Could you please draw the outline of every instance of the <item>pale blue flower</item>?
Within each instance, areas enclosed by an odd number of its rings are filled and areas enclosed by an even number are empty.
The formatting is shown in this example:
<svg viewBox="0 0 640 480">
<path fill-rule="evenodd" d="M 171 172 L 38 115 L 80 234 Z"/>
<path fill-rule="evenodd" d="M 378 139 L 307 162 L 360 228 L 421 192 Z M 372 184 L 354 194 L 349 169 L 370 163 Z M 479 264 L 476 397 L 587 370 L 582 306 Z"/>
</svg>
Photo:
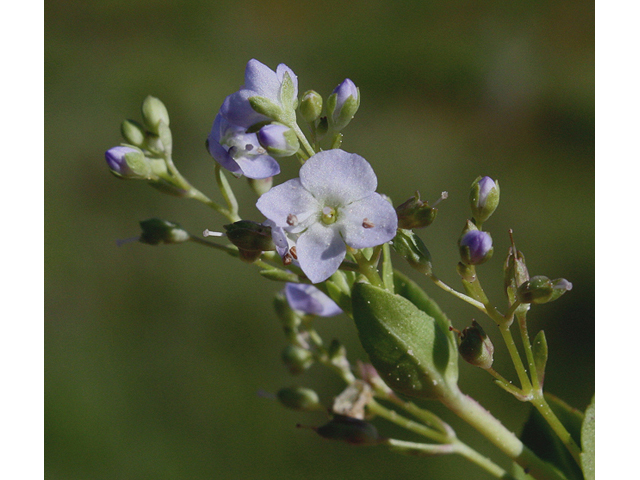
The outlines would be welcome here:
<svg viewBox="0 0 640 480">
<path fill-rule="evenodd" d="M 276 160 L 267 154 L 266 150 L 261 146 L 255 133 L 247 133 L 245 128 L 230 124 L 219 113 L 215 119 L 211 132 L 208 138 L 208 149 L 213 158 L 223 167 L 237 176 L 243 175 L 253 179 L 261 179 L 271 177 L 280 172 L 280 167 Z"/>
<path fill-rule="evenodd" d="M 331 299 L 321 291 L 312 285 L 306 284 L 287 283 L 284 290 L 288 302 L 292 309 L 301 311 L 305 313 L 326 317 L 334 316 L 342 313 L 342 309 Z"/>
<path fill-rule="evenodd" d="M 286 182 L 273 188 L 258 199 L 257 208 L 278 227 L 282 228 L 290 238 L 296 237 L 296 256 L 302 270 L 313 283 L 324 281 L 338 269 L 346 254 L 346 244 L 355 249 L 378 246 L 389 241 L 395 236 L 397 228 L 397 216 L 391 204 L 376 191 L 377 178 L 370 164 L 361 156 L 336 149 L 321 152 L 311 157 L 300 169 L 300 177 Z"/>
<path fill-rule="evenodd" d="M 245 84 L 239 91 L 228 96 L 221 107 L 220 112 L 225 119 L 232 124 L 242 127 L 248 128 L 258 123 L 276 119 L 257 112 L 250 106 L 249 99 L 253 97 L 263 97 L 281 109 L 283 113 L 295 121 L 295 110 L 297 102 L 298 86 L 297 77 L 290 68 L 283 64 L 278 65 L 275 72 L 257 60 L 253 59 L 248 62 L 245 72 Z M 290 78 L 293 91 L 287 91 L 284 87 L 286 75 Z"/>
</svg>

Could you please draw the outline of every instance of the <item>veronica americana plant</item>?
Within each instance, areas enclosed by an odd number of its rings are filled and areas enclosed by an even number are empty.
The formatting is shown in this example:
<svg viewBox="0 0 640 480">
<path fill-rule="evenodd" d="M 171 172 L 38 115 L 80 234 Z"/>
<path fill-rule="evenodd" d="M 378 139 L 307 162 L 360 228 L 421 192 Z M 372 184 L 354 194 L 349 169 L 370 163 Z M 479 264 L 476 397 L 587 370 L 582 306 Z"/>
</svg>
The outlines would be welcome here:
<svg viewBox="0 0 640 480">
<path fill-rule="evenodd" d="M 473 180 L 469 194 L 470 215 L 457 242 L 461 259 L 456 268 L 462 288 L 455 289 L 435 276 L 428 248 L 416 232 L 434 223 L 438 208 L 421 200 L 417 193 L 394 207 L 392 200 L 378 191 L 378 180 L 371 162 L 359 155 L 341 149 L 344 131 L 360 107 L 360 91 L 349 78 L 340 83 L 326 99 L 312 89 L 299 96 L 297 75 L 283 63 L 274 70 L 254 59 L 247 63 L 243 87 L 226 97 L 213 120 L 207 144 L 214 166 L 213 177 L 225 203 L 214 202 L 182 176 L 173 161 L 172 137 L 167 109 L 158 98 L 146 97 L 142 107 L 142 122 L 124 120 L 121 129 L 125 142 L 106 151 L 107 166 L 117 178 L 143 180 L 164 193 L 196 200 L 212 208 L 222 218 L 221 228 L 198 235 L 186 231 L 176 223 L 158 219 L 142 220 L 139 242 L 154 245 L 192 242 L 222 252 L 254 265 L 265 280 L 284 284 L 273 303 L 287 342 L 281 358 L 292 374 L 301 375 L 314 363 L 333 371 L 345 384 L 330 405 L 323 405 L 314 390 L 301 386 L 280 389 L 276 396 L 285 407 L 298 410 L 331 412 L 325 424 L 312 427 L 318 435 L 352 445 L 373 446 L 404 454 L 427 456 L 438 454 L 459 455 L 497 478 L 565 480 L 594 478 L 594 401 L 586 415 L 543 391 L 548 348 L 544 331 L 530 337 L 526 318 L 533 306 L 558 299 L 572 288 L 570 281 L 529 275 L 525 259 L 512 238 L 509 250 L 503 253 L 504 290 L 500 302 L 481 286 L 479 268 L 497 255 L 485 225 L 500 204 L 499 183 L 486 175 Z M 531 402 L 534 412 L 524 430 L 539 432 L 522 440 L 459 387 L 458 365 L 460 357 L 492 377 L 493 383 L 513 396 L 515 402 Z M 327 344 L 313 327 L 316 318 L 341 315 L 353 321 L 368 359 L 352 359 L 338 339 Z M 455 429 L 430 410 L 427 400 L 441 403 L 504 452 L 504 458 L 494 460 L 483 455 L 457 435 Z M 425 284 L 440 288 L 474 307 L 485 318 L 464 328 L 465 321 L 452 321 L 425 291 Z M 242 218 L 232 185 L 245 177 L 256 194 L 256 208 L 265 218 Z M 512 358 L 518 381 L 509 380 L 493 368 L 493 355 L 502 348 Z M 423 438 L 423 442 L 389 437 L 384 434 L 385 419 Z M 399 261 L 420 272 L 425 282 L 416 283 L 394 268 L 391 261 Z M 490 340 L 480 324 L 496 323 L 507 349 Z M 281 161 L 300 165 L 297 178 L 279 179 Z M 517 349 L 512 331 L 517 330 L 523 347 Z"/>
</svg>

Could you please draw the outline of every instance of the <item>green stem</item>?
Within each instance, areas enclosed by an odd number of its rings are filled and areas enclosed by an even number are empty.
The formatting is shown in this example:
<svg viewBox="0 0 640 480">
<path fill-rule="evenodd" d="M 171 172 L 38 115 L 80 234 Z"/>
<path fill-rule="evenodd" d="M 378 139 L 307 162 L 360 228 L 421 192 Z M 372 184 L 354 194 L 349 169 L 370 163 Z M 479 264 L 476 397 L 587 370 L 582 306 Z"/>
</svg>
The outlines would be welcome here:
<svg viewBox="0 0 640 480">
<path fill-rule="evenodd" d="M 235 222 L 241 220 L 240 216 L 238 214 L 238 203 L 231 187 L 221 169 L 220 164 L 216 163 L 215 168 L 215 175 L 217 184 L 222 195 L 228 207 L 228 211 L 231 215 L 230 221 Z"/>
<path fill-rule="evenodd" d="M 521 335 L 523 345 L 529 368 L 533 389 L 541 392 L 542 388 L 539 381 L 538 374 L 533 353 L 533 349 L 531 344 L 526 321 L 526 313 L 517 314 L 518 323 Z"/>
<path fill-rule="evenodd" d="M 521 384 L 521 389 L 525 395 L 531 395 L 532 390 L 532 386 L 528 376 L 527 371 L 523 363 L 514 341 L 513 337 L 510 330 L 510 326 L 506 324 L 498 325 L 517 373 L 519 379 Z"/>
<path fill-rule="evenodd" d="M 427 275 L 437 286 L 466 302 L 475 307 L 484 313 L 488 314 L 486 307 L 483 303 L 473 298 L 454 289 L 439 279 L 436 275 L 431 273 Z"/>
<path fill-rule="evenodd" d="M 424 444 L 393 439 L 388 439 L 386 443 L 391 446 L 404 450 L 424 452 L 426 454 L 432 454 L 455 453 L 459 454 L 498 478 L 512 478 L 506 471 L 494 463 L 488 458 L 482 455 L 455 437 L 443 434 L 423 425 L 410 420 L 394 411 L 387 408 L 372 400 L 367 406 L 368 411 L 386 419 L 406 429 L 430 439 L 439 443 L 438 445 L 430 444 Z"/>
<path fill-rule="evenodd" d="M 534 398 L 531 402 L 544 418 L 567 448 L 578 465 L 581 465 L 581 450 L 575 441 L 565 427 L 554 413 L 541 392 L 536 392 Z"/>
<path fill-rule="evenodd" d="M 289 127 L 294 130 L 300 142 L 306 151 L 310 158 L 312 156 L 316 153 L 304 134 L 297 123 L 295 122 Z"/>
<path fill-rule="evenodd" d="M 473 399 L 457 390 L 449 393 L 442 401 L 449 409 L 481 433 L 509 457 L 515 461 L 538 480 L 564 480 L 565 476 L 552 466 L 539 458 L 520 441 L 514 433 L 510 431 L 499 421 Z"/>
<path fill-rule="evenodd" d="M 373 285 L 381 288 L 385 288 L 384 282 L 382 280 L 378 272 L 377 267 L 377 256 L 375 252 L 372 256 L 371 260 L 367 260 L 363 253 L 359 250 L 354 253 L 354 257 L 359 267 L 359 272 L 363 274 L 369 281 Z"/>
</svg>

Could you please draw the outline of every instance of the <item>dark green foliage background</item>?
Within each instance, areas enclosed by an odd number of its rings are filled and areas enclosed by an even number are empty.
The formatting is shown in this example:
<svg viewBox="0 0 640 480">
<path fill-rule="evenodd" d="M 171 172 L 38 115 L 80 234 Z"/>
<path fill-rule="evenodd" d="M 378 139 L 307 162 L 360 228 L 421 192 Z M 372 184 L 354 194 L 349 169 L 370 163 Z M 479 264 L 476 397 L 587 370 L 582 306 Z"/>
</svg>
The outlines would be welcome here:
<svg viewBox="0 0 640 480">
<path fill-rule="evenodd" d="M 437 275 L 457 287 L 455 243 L 466 219 L 468 187 L 478 174 L 499 179 L 503 195 L 499 210 L 485 226 L 494 235 L 495 259 L 480 269 L 486 287 L 500 303 L 501 267 L 508 244 L 507 228 L 514 228 L 518 247 L 525 253 L 531 273 L 570 279 L 575 289 L 556 303 L 539 306 L 530 315 L 532 333 L 544 328 L 549 341 L 548 390 L 583 410 L 594 391 L 594 15 L 590 2 L 516 1 L 369 1 L 337 2 L 61 0 L 47 3 L 45 58 L 46 230 L 46 478 L 51 479 L 289 479 L 486 478 L 483 472 L 457 457 L 417 458 L 398 456 L 378 447 L 357 448 L 324 440 L 294 424 L 320 425 L 327 416 L 291 412 L 257 394 L 297 382 L 315 388 L 326 402 L 340 391 L 340 382 L 318 367 L 293 380 L 278 360 L 284 340 L 269 303 L 281 285 L 261 279 L 254 268 L 195 245 L 152 247 L 134 243 L 118 248 L 114 240 L 138 235 L 137 221 L 155 216 L 178 222 L 194 233 L 221 228 L 222 219 L 197 203 L 165 196 L 140 183 L 118 181 L 107 172 L 103 151 L 120 142 L 119 125 L 123 118 L 139 118 L 139 104 L 148 93 L 163 99 L 171 115 L 176 165 L 196 186 L 214 197 L 213 164 L 203 145 L 222 99 L 242 85 L 245 62 L 254 57 L 273 68 L 283 61 L 299 75 L 300 92 L 313 88 L 326 95 L 347 76 L 361 88 L 362 104 L 354 122 L 346 128 L 343 149 L 363 155 L 379 174 L 379 189 L 400 203 L 418 189 L 425 199 L 435 199 L 445 189 L 450 195 L 434 225 L 419 233 L 432 252 Z M 492 385 L 489 376 L 465 364 L 461 366 L 461 387 L 519 432 L 529 410 Z M 515 379 L 498 332 L 485 318 L 412 274 L 440 302 L 459 329 L 478 319 L 496 344 L 496 368 Z M 343 317 L 318 321 L 327 341 L 336 335 L 347 345 L 352 359 L 363 357 L 354 326 Z M 502 456 L 449 414 L 433 406 L 457 427 L 461 436 L 506 466 Z M 245 218 L 261 220 L 253 206 L 254 200 L 243 181 L 234 181 Z M 412 439 L 386 422 L 377 421 L 383 435 Z M 277 181 L 295 176 L 296 166 L 289 161 Z"/>
</svg>

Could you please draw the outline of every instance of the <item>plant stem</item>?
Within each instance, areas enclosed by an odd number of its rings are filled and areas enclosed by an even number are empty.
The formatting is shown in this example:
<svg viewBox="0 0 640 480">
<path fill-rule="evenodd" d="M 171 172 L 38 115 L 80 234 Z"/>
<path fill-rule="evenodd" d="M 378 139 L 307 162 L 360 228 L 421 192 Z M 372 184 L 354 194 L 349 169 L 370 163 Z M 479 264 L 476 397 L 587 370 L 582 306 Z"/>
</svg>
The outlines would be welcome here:
<svg viewBox="0 0 640 480">
<path fill-rule="evenodd" d="M 485 470 L 498 478 L 512 478 L 505 470 L 461 441 L 456 437 L 443 434 L 423 425 L 410 420 L 394 411 L 387 408 L 372 400 L 367 406 L 369 411 L 390 421 L 406 429 L 431 439 L 439 443 L 438 445 L 432 444 L 424 444 L 391 439 L 387 440 L 388 445 L 408 450 L 412 450 L 421 451 L 427 454 L 457 453 Z"/>
<path fill-rule="evenodd" d="M 565 427 L 560 421 L 552 410 L 541 392 L 536 392 L 534 398 L 531 402 L 544 418 L 567 448 L 578 465 L 581 465 L 581 450 L 575 441 Z"/>
<path fill-rule="evenodd" d="M 303 146 L 310 158 L 316 153 L 304 134 L 297 123 L 293 122 L 290 126 L 296 134 L 300 142 Z"/>
<path fill-rule="evenodd" d="M 441 399 L 444 404 L 457 415 L 481 433 L 508 456 L 519 464 L 537 480 L 564 480 L 565 476 L 551 465 L 543 461 L 524 445 L 513 432 L 509 431 L 506 427 L 473 399 L 458 390 L 450 392 L 446 398 Z"/>
<path fill-rule="evenodd" d="M 527 372 L 516 346 L 508 324 L 498 325 L 510 355 L 520 381 L 524 395 L 531 394 L 532 388 Z"/>
<path fill-rule="evenodd" d="M 427 275 L 437 286 L 475 307 L 484 313 L 488 314 L 487 310 L 485 306 L 482 302 L 478 301 L 467 295 L 457 291 L 442 281 L 435 275 L 431 273 Z"/>
</svg>

